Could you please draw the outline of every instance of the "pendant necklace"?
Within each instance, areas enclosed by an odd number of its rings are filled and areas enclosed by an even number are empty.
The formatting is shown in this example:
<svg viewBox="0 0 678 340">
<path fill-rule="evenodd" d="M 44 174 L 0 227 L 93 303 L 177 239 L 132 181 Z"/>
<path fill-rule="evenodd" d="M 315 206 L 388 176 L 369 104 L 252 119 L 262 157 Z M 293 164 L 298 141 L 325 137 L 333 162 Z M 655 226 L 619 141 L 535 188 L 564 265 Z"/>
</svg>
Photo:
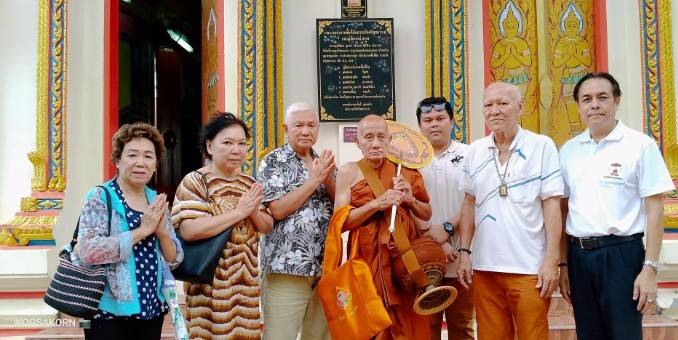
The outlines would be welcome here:
<svg viewBox="0 0 678 340">
<path fill-rule="evenodd" d="M 496 155 L 499 151 L 498 147 L 497 149 L 497 153 L 493 152 L 493 159 L 495 166 L 496 171 L 500 181 L 499 191 L 499 195 L 502 197 L 506 197 L 508 194 L 508 188 L 505 179 L 507 172 L 510 160 L 512 153 L 509 148 L 509 154 L 503 174 L 500 174 L 499 170 L 499 166 L 497 160 Z"/>
</svg>

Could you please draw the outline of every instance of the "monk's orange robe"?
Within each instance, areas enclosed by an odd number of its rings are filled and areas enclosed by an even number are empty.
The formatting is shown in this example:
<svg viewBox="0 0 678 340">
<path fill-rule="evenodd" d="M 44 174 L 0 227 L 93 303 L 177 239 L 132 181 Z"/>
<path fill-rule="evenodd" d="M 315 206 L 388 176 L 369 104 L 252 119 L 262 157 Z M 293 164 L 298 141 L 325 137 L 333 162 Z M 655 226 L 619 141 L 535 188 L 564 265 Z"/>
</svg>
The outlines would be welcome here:
<svg viewBox="0 0 678 340">
<path fill-rule="evenodd" d="M 392 274 L 391 265 L 391 259 L 400 254 L 388 228 L 390 221 L 390 209 L 385 213 L 379 212 L 364 222 L 360 228 L 359 239 L 359 250 L 358 255 L 366 261 L 370 266 L 376 288 L 378 293 L 384 302 L 393 325 L 380 333 L 374 338 L 378 340 L 399 339 L 430 339 L 429 326 L 429 319 L 414 312 L 413 305 L 416 296 L 397 285 Z M 411 184 L 413 195 L 419 201 L 428 202 L 429 198 L 424 186 L 423 178 L 417 170 L 408 169 L 403 167 L 400 174 Z M 367 182 L 363 179 L 351 188 L 351 206 L 357 208 L 374 200 L 375 196 Z M 393 188 L 393 179 L 396 175 L 397 165 L 385 159 L 381 168 L 376 170 L 386 190 Z M 399 207 L 398 212 L 409 239 L 412 240 L 417 237 L 416 227 L 408 209 Z"/>
</svg>

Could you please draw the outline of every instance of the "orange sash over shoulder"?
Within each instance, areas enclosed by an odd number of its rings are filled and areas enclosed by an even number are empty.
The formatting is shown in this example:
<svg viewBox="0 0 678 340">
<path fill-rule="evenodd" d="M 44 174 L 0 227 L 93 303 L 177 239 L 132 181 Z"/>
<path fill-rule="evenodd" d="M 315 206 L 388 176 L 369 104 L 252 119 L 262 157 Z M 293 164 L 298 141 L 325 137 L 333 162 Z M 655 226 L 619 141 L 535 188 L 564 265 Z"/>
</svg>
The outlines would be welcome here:
<svg viewBox="0 0 678 340">
<path fill-rule="evenodd" d="M 322 275 L 317 287 L 317 293 L 323 305 L 324 310 L 333 339 L 370 339 L 391 325 L 391 321 L 381 298 L 376 290 L 369 265 L 362 259 L 357 256 L 358 250 L 358 235 L 353 235 L 349 258 L 345 263 L 341 264 L 343 246 L 341 236 L 341 229 L 353 206 L 345 206 L 335 211 L 329 225 L 325 248 Z M 357 229 L 354 233 L 358 233 Z"/>
<path fill-rule="evenodd" d="M 389 316 L 392 322 L 391 326 L 375 336 L 376 340 L 419 340 L 430 339 L 429 318 L 415 313 L 412 307 L 416 296 L 412 293 L 397 286 L 392 271 L 392 259 L 399 254 L 398 248 L 388 228 L 389 224 L 387 217 L 381 212 L 377 212 L 360 225 L 351 229 L 350 241 L 358 240 L 358 256 L 366 262 L 370 267 L 375 286 L 385 305 Z M 360 207 L 377 198 L 365 179 L 351 186 L 351 206 Z M 417 170 L 403 168 L 401 174 L 411 184 L 414 197 L 419 201 L 428 202 L 429 198 L 425 189 L 423 179 Z M 396 174 L 397 164 L 385 159 L 382 166 L 376 170 L 383 185 L 386 190 L 393 188 L 393 178 Z M 401 206 L 397 209 L 405 232 L 410 241 L 414 240 L 417 236 L 415 224 L 408 209 Z"/>
</svg>

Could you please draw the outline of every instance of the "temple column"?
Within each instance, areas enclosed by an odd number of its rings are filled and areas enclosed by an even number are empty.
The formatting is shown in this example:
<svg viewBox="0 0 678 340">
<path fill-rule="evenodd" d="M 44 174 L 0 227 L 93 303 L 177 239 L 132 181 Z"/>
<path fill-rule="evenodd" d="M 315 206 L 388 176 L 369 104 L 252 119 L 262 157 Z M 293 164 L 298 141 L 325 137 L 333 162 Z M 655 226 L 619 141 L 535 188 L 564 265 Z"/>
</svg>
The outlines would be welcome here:
<svg viewBox="0 0 678 340">
<path fill-rule="evenodd" d="M 268 1 L 264 0 L 240 0 L 238 4 L 238 66 L 237 111 L 252 133 L 252 141 L 245 161 L 244 170 L 247 174 L 256 176 L 258 164 L 262 157 L 283 143 L 283 123 L 284 109 L 283 105 L 282 22 L 282 7 L 281 0 Z"/>
<path fill-rule="evenodd" d="M 673 64 L 673 52 L 672 32 L 677 24 L 673 22 L 671 0 L 641 0 L 639 4 L 640 40 L 642 82 L 639 84 L 642 88 L 643 110 L 642 122 L 643 132 L 654 138 L 661 149 L 674 182 L 678 184 L 678 146 L 676 142 L 675 82 Z M 663 314 L 673 318 L 678 318 L 678 282 L 678 219 L 678 193 L 674 190 L 665 197 L 665 234 L 659 261 L 662 269 L 658 275 L 659 289 L 657 301 L 659 307 L 665 309 Z"/>
<path fill-rule="evenodd" d="M 38 35 L 36 133 L 36 149 L 27 155 L 33 166 L 33 176 L 31 182 L 31 196 L 21 198 L 20 210 L 12 220 L 0 226 L 0 244 L 7 246 L 46 245 L 54 245 L 52 230 L 60 210 L 63 206 L 64 191 L 66 186 L 65 127 L 66 119 L 66 100 L 65 95 L 66 75 L 67 27 L 66 22 L 67 6 L 63 0 L 41 0 L 39 4 Z"/>
</svg>

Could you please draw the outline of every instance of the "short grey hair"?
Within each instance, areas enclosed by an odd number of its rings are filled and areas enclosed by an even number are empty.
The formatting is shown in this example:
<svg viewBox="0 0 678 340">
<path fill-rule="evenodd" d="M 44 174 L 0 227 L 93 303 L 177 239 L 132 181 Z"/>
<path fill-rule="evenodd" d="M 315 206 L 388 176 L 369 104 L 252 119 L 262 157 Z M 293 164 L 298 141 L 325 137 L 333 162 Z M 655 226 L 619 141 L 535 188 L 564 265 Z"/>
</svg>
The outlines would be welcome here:
<svg viewBox="0 0 678 340">
<path fill-rule="evenodd" d="M 524 98 L 520 87 L 514 84 L 500 81 L 492 83 L 485 88 L 485 91 L 496 88 L 503 88 L 508 89 L 509 94 L 512 98 L 518 102 L 523 102 Z"/>
<path fill-rule="evenodd" d="M 287 107 L 284 114 L 284 123 L 287 124 L 291 119 L 294 114 L 294 113 L 298 112 L 309 111 L 316 112 L 315 108 L 308 104 L 309 103 L 301 102 L 295 102 Z M 318 117 L 319 116 L 315 115 L 316 119 L 316 121 L 318 121 Z"/>
</svg>

